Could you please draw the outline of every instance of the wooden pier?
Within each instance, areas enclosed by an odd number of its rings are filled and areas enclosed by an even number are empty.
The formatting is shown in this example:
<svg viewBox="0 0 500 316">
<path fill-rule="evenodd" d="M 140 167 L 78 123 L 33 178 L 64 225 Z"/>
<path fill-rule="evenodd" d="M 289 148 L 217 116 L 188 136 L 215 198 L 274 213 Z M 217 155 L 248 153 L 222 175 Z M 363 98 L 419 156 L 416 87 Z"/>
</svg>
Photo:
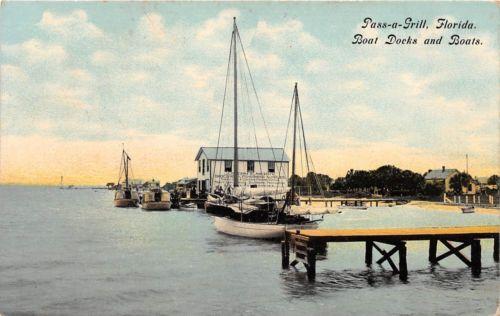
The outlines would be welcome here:
<svg viewBox="0 0 500 316">
<path fill-rule="evenodd" d="M 373 256 L 373 248 L 383 256 L 376 261 L 378 265 L 387 261 L 395 274 L 399 274 L 400 280 L 407 280 L 408 273 L 406 256 L 407 250 L 406 241 L 429 240 L 429 260 L 432 264 L 436 264 L 441 260 L 451 255 L 455 255 L 470 268 L 474 276 L 478 276 L 481 271 L 481 248 L 480 239 L 494 238 L 493 257 L 495 262 L 499 262 L 499 240 L 500 226 L 472 226 L 470 227 L 447 227 L 384 229 L 339 229 L 287 230 L 282 245 L 282 268 L 287 269 L 290 265 L 294 266 L 301 262 L 306 266 L 308 280 L 314 281 L 316 273 L 316 255 L 326 248 L 326 244 L 330 242 L 365 242 L 365 262 L 368 267 L 372 264 Z M 437 242 L 444 244 L 449 250 L 443 254 L 437 255 Z M 463 249 L 470 246 L 470 259 L 460 252 Z M 290 264 L 290 249 L 295 253 L 295 258 Z M 399 256 L 398 266 L 392 258 L 397 252 Z M 384 250 L 382 244 L 393 248 L 388 251 Z M 460 243 L 455 246 L 450 242 Z"/>
<path fill-rule="evenodd" d="M 324 198 L 310 197 L 304 196 L 299 199 L 306 204 L 312 205 L 312 203 L 324 203 L 325 207 L 332 207 L 334 203 L 340 203 L 340 205 L 351 206 L 368 206 L 372 207 L 373 206 L 378 207 L 380 203 L 405 203 L 409 201 L 407 199 L 395 198 Z"/>
</svg>

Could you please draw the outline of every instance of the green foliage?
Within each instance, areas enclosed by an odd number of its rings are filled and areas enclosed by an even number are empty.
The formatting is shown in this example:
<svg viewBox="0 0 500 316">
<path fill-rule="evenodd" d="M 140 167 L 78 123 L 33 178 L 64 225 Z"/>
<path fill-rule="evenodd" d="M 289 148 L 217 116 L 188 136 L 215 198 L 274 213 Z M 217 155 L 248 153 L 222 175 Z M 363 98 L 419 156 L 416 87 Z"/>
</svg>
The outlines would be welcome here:
<svg viewBox="0 0 500 316">
<path fill-rule="evenodd" d="M 424 187 L 424 179 L 422 175 L 413 172 L 409 170 L 403 170 L 391 165 L 384 165 L 375 170 L 365 171 L 367 170 L 349 170 L 344 178 L 337 178 L 331 188 L 335 190 L 356 191 L 366 191 L 374 193 L 376 188 L 379 193 L 386 194 L 401 195 L 399 194 L 410 195 L 414 195 L 420 192 Z"/>
<path fill-rule="evenodd" d="M 495 175 L 490 176 L 487 181 L 487 184 L 490 185 L 494 185 L 498 184 L 500 180 L 498 175 L 494 174 Z"/>
<path fill-rule="evenodd" d="M 422 191 L 423 195 L 431 197 L 439 196 L 444 193 L 442 192 L 444 191 L 443 186 L 438 184 L 432 183 L 426 183 Z"/>
<path fill-rule="evenodd" d="M 323 191 L 328 190 L 333 180 L 327 175 L 321 174 L 317 174 L 313 172 L 309 172 L 305 177 L 301 177 L 297 175 L 294 176 L 295 180 L 295 185 L 302 188 L 303 192 L 307 192 L 310 190 L 312 194 L 321 194 L 320 186 Z M 289 185 L 291 186 L 292 176 L 289 181 Z"/>
<path fill-rule="evenodd" d="M 450 179 L 450 186 L 452 190 L 455 194 L 461 194 L 462 192 L 462 188 L 467 188 L 471 182 L 473 178 L 468 174 L 463 172 L 455 175 Z"/>
</svg>

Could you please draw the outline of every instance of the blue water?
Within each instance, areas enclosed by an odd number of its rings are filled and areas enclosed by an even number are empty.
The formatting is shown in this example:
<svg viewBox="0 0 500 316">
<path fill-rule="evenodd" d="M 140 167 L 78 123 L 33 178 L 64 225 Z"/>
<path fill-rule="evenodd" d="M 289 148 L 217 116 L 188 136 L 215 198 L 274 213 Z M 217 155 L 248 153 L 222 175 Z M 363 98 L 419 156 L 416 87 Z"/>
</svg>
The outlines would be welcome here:
<svg viewBox="0 0 500 316">
<path fill-rule="evenodd" d="M 364 267 L 364 245 L 360 243 L 343 243 L 329 244 L 328 259 L 317 262 L 317 282 L 309 284 L 303 267 L 282 271 L 281 266 L 280 244 L 232 237 L 216 233 L 210 217 L 200 210 L 193 211 L 143 212 L 139 209 L 119 209 L 112 206 L 113 192 L 104 190 L 61 190 L 57 188 L 2 186 L 0 190 L 0 315 L 169 315 L 178 314 L 201 315 L 353 315 L 494 315 L 497 306 L 499 289 L 499 267 L 492 259 L 493 243 L 488 240 L 481 241 L 483 270 L 480 278 L 473 278 L 469 270 L 457 258 L 449 257 L 431 269 L 427 261 L 428 242 L 407 242 L 409 281 L 404 283 L 391 273 L 387 265 L 374 265 L 372 269 Z M 373 208 L 366 211 L 345 211 L 341 214 L 327 215 L 321 226 L 349 228 L 446 226 L 467 225 L 500 225 L 500 217 L 496 215 L 430 211 L 402 206 Z"/>
</svg>

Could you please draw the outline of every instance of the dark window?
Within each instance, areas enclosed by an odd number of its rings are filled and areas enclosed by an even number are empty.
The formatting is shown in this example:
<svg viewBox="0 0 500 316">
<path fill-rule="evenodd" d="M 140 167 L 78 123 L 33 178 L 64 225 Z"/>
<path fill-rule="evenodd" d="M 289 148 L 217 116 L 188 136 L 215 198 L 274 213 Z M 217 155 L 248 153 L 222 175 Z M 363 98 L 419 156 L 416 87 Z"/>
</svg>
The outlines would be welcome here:
<svg viewBox="0 0 500 316">
<path fill-rule="evenodd" d="M 198 172 L 201 172 L 201 162 L 199 159 L 198 164 Z"/>
<path fill-rule="evenodd" d="M 202 163 L 202 174 L 206 173 L 205 172 L 205 161 L 203 158 Z"/>
<path fill-rule="evenodd" d="M 207 172 L 210 171 L 210 160 L 207 160 L 207 164 L 206 168 Z"/>
<path fill-rule="evenodd" d="M 257 188 L 257 185 L 253 184 L 255 185 L 250 185 L 250 188 Z"/>
<path fill-rule="evenodd" d="M 254 161 L 247 161 L 247 172 L 254 172 Z"/>
<path fill-rule="evenodd" d="M 275 162 L 273 161 L 269 161 L 268 164 L 268 172 L 270 173 L 274 173 L 275 171 Z"/>
<path fill-rule="evenodd" d="M 232 161 L 228 160 L 226 160 L 225 163 L 225 172 L 232 172 Z"/>
</svg>

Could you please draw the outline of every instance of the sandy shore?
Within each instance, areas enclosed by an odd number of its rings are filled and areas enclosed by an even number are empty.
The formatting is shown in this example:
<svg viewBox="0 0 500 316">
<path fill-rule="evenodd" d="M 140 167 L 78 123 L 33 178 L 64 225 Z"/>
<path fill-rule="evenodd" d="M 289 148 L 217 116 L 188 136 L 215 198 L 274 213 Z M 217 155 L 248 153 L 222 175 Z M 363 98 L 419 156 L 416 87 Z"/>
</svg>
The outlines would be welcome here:
<svg viewBox="0 0 500 316">
<path fill-rule="evenodd" d="M 455 205 L 447 205 L 442 203 L 425 201 L 413 201 L 407 204 L 407 205 L 416 207 L 420 208 L 424 210 L 442 211 L 457 212 L 462 212 L 460 207 Z M 500 215 L 500 208 L 489 208 L 475 207 L 475 212 L 482 214 L 489 214 Z"/>
<path fill-rule="evenodd" d="M 340 203 L 337 203 L 332 206 L 325 207 L 323 203 L 313 203 L 313 205 L 308 205 L 304 203 L 299 207 L 293 207 L 293 214 L 311 214 L 315 215 L 328 214 L 333 214 L 338 212 L 339 210 Z M 441 203 L 437 202 L 423 201 L 411 201 L 411 202 L 402 207 L 415 207 L 419 208 L 423 210 L 455 212 L 461 213 L 461 207 L 454 205 L 448 205 Z M 475 209 L 475 213 L 486 214 L 500 215 L 500 208 L 492 208 L 476 207 Z M 390 205 L 394 205 L 394 203 L 380 203 L 380 206 L 385 207 Z"/>
</svg>

